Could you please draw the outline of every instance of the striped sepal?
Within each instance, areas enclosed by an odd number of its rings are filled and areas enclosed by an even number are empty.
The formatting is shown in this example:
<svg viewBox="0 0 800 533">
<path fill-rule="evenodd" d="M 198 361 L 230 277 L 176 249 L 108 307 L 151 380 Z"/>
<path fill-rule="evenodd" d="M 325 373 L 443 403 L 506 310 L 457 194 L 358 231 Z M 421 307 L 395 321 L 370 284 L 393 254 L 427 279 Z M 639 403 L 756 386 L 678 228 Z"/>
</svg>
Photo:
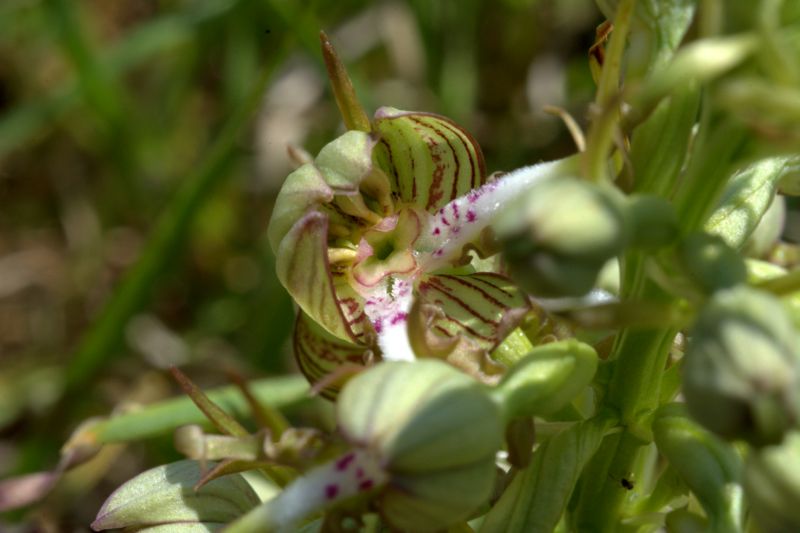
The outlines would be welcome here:
<svg viewBox="0 0 800 533">
<path fill-rule="evenodd" d="M 375 117 L 375 127 L 381 138 L 373 153 L 379 164 L 389 176 L 393 190 L 401 200 L 431 212 L 436 211 L 450 201 L 465 194 L 483 184 L 486 179 L 485 163 L 480 147 L 471 135 L 447 118 L 427 113 L 407 112 L 385 107 L 378 110 Z"/>
<path fill-rule="evenodd" d="M 344 341 L 332 336 L 304 313 L 299 311 L 294 330 L 293 343 L 295 358 L 299 368 L 312 385 L 340 370 L 347 364 L 363 366 L 370 357 L 370 351 L 368 347 L 354 344 Z M 338 393 L 342 385 L 334 377 L 333 381 L 321 390 L 321 395 L 332 400 Z"/>
<path fill-rule="evenodd" d="M 276 271 L 279 279 L 301 309 L 331 334 L 344 341 L 355 341 L 355 336 L 344 314 L 336 293 L 329 263 L 327 239 L 328 229 L 328 215 L 312 210 L 296 222 L 282 240 L 277 253 Z"/>
<path fill-rule="evenodd" d="M 507 277 L 492 273 L 476 273 L 468 275 L 430 275 L 420 284 L 418 299 L 409 318 L 409 333 L 417 355 L 443 358 L 486 381 L 492 381 L 503 370 L 487 356 L 519 323 L 530 308 L 527 297 Z"/>
</svg>

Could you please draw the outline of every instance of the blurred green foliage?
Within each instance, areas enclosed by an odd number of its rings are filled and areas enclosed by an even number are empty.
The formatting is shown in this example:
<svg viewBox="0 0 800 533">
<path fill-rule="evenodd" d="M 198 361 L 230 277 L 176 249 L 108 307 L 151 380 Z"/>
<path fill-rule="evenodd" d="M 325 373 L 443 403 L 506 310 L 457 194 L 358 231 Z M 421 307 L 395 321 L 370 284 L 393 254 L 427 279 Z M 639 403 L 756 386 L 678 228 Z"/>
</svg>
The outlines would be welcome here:
<svg viewBox="0 0 800 533">
<path fill-rule="evenodd" d="M 203 387 L 227 383 L 226 371 L 249 378 L 290 372 L 292 304 L 274 277 L 274 259 L 265 238 L 265 227 L 280 184 L 291 168 L 287 144 L 315 151 L 342 128 L 336 107 L 328 91 L 318 44 L 318 31 L 327 31 L 344 59 L 367 111 L 383 105 L 442 113 L 465 125 L 483 146 L 490 170 L 503 170 L 573 152 L 573 142 L 560 120 L 541 111 L 544 105 L 562 106 L 582 124 L 594 89 L 585 55 L 602 18 L 591 0 L 441 0 L 298 2 L 291 0 L 83 0 L 3 0 L 0 11 L 0 477 L 52 467 L 60 445 L 81 420 L 125 404 L 153 401 L 178 393 L 164 371 L 170 364 L 185 366 Z M 116 451 L 97 467 L 75 470 L 41 508 L 0 518 L 0 522 L 23 522 L 65 532 L 88 524 L 109 491 L 134 473 L 177 457 L 166 439 Z"/>
</svg>

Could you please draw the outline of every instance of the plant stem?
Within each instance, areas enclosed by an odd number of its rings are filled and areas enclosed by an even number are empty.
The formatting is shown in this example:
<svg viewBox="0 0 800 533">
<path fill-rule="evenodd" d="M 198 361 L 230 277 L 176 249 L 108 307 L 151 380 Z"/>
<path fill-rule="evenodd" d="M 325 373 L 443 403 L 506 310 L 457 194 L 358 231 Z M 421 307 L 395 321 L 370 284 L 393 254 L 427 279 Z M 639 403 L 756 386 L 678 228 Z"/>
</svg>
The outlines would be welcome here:
<svg viewBox="0 0 800 533">
<path fill-rule="evenodd" d="M 604 182 L 608 181 L 607 168 L 607 157 L 614 140 L 614 132 L 620 119 L 619 102 L 619 86 L 621 75 L 622 60 L 627 40 L 628 33 L 637 0 L 620 0 L 614 20 L 614 27 L 602 69 L 595 101 L 598 114 L 593 122 L 589 132 L 584 160 L 584 175 L 591 181 Z"/>
</svg>

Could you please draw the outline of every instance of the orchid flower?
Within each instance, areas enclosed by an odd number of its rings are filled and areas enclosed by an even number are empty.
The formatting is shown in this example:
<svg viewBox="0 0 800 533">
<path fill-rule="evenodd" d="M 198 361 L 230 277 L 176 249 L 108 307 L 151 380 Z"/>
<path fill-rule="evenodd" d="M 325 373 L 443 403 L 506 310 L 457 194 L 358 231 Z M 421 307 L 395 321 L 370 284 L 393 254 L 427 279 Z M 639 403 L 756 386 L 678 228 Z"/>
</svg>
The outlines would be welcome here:
<svg viewBox="0 0 800 533">
<path fill-rule="evenodd" d="M 269 240 L 277 256 L 277 275 L 300 308 L 294 333 L 294 346 L 299 368 L 314 383 L 347 363 L 362 365 L 377 357 L 386 360 L 413 360 L 417 357 L 439 357 L 490 381 L 504 370 L 487 355 L 519 322 L 530 307 L 529 298 L 495 268 L 476 270 L 474 264 L 480 263 L 469 250 L 480 250 L 482 235 L 504 204 L 559 167 L 560 162 L 541 164 L 489 180 L 480 147 L 469 133 L 445 117 L 384 107 L 376 112 L 371 132 L 351 130 L 324 147 L 316 158 L 289 175 L 278 196 L 269 229 Z"/>
</svg>

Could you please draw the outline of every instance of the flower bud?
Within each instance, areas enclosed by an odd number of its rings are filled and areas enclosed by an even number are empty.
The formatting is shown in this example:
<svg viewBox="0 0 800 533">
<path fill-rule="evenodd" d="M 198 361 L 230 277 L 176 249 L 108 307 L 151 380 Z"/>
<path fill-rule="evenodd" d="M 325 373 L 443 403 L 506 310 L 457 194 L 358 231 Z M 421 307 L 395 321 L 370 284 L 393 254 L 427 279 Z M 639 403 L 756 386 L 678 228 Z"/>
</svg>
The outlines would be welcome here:
<svg viewBox="0 0 800 533">
<path fill-rule="evenodd" d="M 542 416 L 554 413 L 564 407 L 582 391 L 591 381 L 597 369 L 598 357 L 593 347 L 572 339 L 537 346 L 525 357 L 512 367 L 493 391 L 504 411 L 507 419 L 528 416 Z"/>
<path fill-rule="evenodd" d="M 728 245 L 718 236 L 699 232 L 688 235 L 678 247 L 679 260 L 684 271 L 699 289 L 705 293 L 711 293 L 716 290 L 730 288 L 746 281 L 747 275 L 746 267 L 743 260 L 735 250 Z"/>
<path fill-rule="evenodd" d="M 749 503 L 752 520 L 759 526 L 759 531 L 770 532 L 792 532 L 800 530 L 800 432 L 791 432 L 779 446 L 766 447 L 751 454 L 745 467 L 744 480 L 744 489 Z"/>
<path fill-rule="evenodd" d="M 356 377 L 344 388 L 336 404 L 340 430 L 348 441 L 368 448 L 377 455 L 389 475 L 389 480 L 378 498 L 378 505 L 384 518 L 391 526 L 400 530 L 420 532 L 439 530 L 465 518 L 490 497 L 495 481 L 495 455 L 502 445 L 504 426 L 500 410 L 478 382 L 441 361 L 423 360 L 412 363 L 391 362 L 381 364 Z"/>
<path fill-rule="evenodd" d="M 576 178 L 558 177 L 537 182 L 516 204 L 510 206 L 495 225 L 495 229 L 504 246 L 504 256 L 511 275 L 520 285 L 534 295 L 546 297 L 577 296 L 584 294 L 593 286 L 599 271 L 606 261 L 621 252 L 627 240 L 627 225 L 621 197 L 616 190 L 597 186 Z"/>
<path fill-rule="evenodd" d="M 800 411 L 800 351 L 797 334 L 779 300 L 771 295 L 745 287 L 716 292 L 701 312 L 691 337 L 684 364 L 683 389 L 690 413 L 706 428 L 726 438 L 742 438 L 755 445 L 762 445 L 780 442 L 785 432 L 796 425 Z"/>
</svg>

